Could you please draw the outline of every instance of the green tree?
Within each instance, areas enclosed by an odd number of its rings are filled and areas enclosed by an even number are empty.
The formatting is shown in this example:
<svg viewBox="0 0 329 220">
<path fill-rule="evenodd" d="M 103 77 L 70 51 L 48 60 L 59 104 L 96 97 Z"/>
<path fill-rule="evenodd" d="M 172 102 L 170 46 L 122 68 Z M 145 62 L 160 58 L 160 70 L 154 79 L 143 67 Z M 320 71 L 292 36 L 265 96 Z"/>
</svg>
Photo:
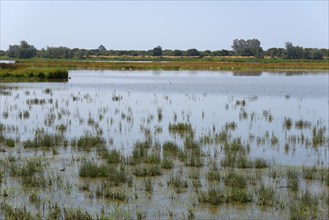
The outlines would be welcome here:
<svg viewBox="0 0 329 220">
<path fill-rule="evenodd" d="M 34 57 L 37 55 L 37 51 L 35 47 L 32 45 L 30 45 L 25 41 L 24 40 L 20 42 L 20 45 L 10 45 L 8 51 L 7 50 L 7 55 L 8 57 L 17 58 L 29 58 Z"/>
<path fill-rule="evenodd" d="M 105 52 L 108 50 L 104 47 L 106 46 L 100 45 L 98 48 L 99 51 L 101 52 Z"/>
<path fill-rule="evenodd" d="M 177 57 L 183 56 L 183 52 L 180 50 L 176 50 L 178 49 L 174 50 L 174 51 L 173 55 Z"/>
<path fill-rule="evenodd" d="M 160 46 L 158 46 L 154 48 L 152 52 L 152 55 L 155 56 L 162 56 L 162 47 Z"/>
<path fill-rule="evenodd" d="M 189 56 L 193 56 L 191 57 L 196 56 L 200 56 L 200 53 L 197 49 L 193 48 L 192 49 L 188 49 L 187 51 L 187 55 Z"/>
<path fill-rule="evenodd" d="M 210 50 L 206 50 L 202 52 L 202 55 L 205 56 L 210 56 L 211 55 L 211 51 Z"/>
<path fill-rule="evenodd" d="M 264 54 L 261 45 L 260 41 L 257 39 L 250 39 L 246 41 L 247 40 L 241 39 L 236 39 L 234 40 L 233 41 L 232 48 L 236 54 L 236 55 L 245 56 L 253 56 L 257 58 L 263 58 Z"/>
<path fill-rule="evenodd" d="M 286 42 L 285 47 L 286 45 L 286 58 L 289 59 L 302 59 L 304 56 L 304 52 L 303 47 L 295 46 L 290 42 Z"/>
</svg>

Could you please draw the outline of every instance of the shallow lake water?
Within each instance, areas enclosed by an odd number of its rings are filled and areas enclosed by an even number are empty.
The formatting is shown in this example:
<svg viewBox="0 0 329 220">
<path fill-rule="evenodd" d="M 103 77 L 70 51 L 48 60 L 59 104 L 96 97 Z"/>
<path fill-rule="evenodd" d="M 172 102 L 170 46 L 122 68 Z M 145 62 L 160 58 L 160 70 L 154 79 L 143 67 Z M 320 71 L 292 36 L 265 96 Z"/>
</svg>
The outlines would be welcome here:
<svg viewBox="0 0 329 220">
<path fill-rule="evenodd" d="M 68 82 L 8 83 L 0 83 L 0 127 L 5 138 L 15 140 L 15 148 L 9 148 L 0 142 L 1 151 L 0 159 L 11 157 L 21 158 L 44 157 L 49 159 L 50 170 L 66 167 L 63 178 L 71 188 L 71 193 L 67 194 L 67 187 L 58 188 L 50 193 L 42 191 L 45 198 L 53 198 L 57 201 L 65 200 L 65 206 L 81 207 L 98 215 L 101 209 L 106 213 L 112 213 L 120 205 L 104 206 L 105 199 L 96 199 L 79 188 L 86 183 L 93 185 L 93 180 L 81 181 L 79 177 L 80 164 L 75 164 L 74 157 L 80 156 L 94 160 L 98 158 L 96 150 L 86 153 L 77 152 L 71 144 L 76 140 L 86 135 L 103 137 L 106 142 L 106 149 L 117 149 L 126 156 L 132 155 L 136 142 L 145 140 L 147 135 L 152 141 L 161 145 L 168 141 L 176 143 L 180 146 L 184 146 L 184 139 L 170 130 L 170 125 L 181 124 L 190 125 L 193 131 L 193 139 L 200 143 L 203 154 L 208 158 L 206 163 L 216 160 L 221 161 L 225 156 L 223 145 L 213 140 L 216 135 L 226 131 L 230 140 L 238 139 L 248 148 L 248 159 L 263 158 L 271 167 L 314 167 L 327 169 L 329 165 L 328 129 L 329 123 L 329 102 L 328 95 L 329 77 L 327 72 L 308 73 L 266 72 L 250 73 L 203 71 L 144 71 L 70 70 Z M 193 190 L 189 187 L 187 192 L 177 195 L 174 201 L 168 198 L 173 194 L 162 184 L 170 175 L 165 173 L 165 179 L 155 179 L 152 199 L 148 194 L 140 195 L 138 199 L 123 208 L 124 212 L 139 209 L 146 214 L 146 218 L 167 218 L 172 216 L 168 210 L 173 209 L 175 219 L 189 216 L 188 201 Z M 261 218 L 278 216 L 274 209 L 261 210 L 251 204 L 244 206 L 226 204 L 219 209 L 215 206 L 202 205 L 194 216 L 198 218 L 239 218 L 246 216 Z M 54 155 L 48 152 L 23 148 L 23 143 L 36 137 L 36 133 L 42 130 L 46 134 L 60 133 L 62 138 L 68 142 L 68 147 L 61 146 Z M 300 185 L 317 193 L 328 192 L 328 188 L 323 188 L 319 182 L 309 184 L 303 180 Z M 17 184 L 15 179 L 9 178 L 1 188 L 8 188 L 17 196 L 25 188 L 10 188 L 8 184 Z M 11 204 L 22 204 L 29 202 L 27 198 L 12 198 Z M 192 172 L 190 167 L 175 166 L 174 172 Z M 133 190 L 136 194 L 144 182 L 137 178 L 137 187 Z M 201 188 L 206 189 L 208 185 L 206 176 L 201 175 L 203 179 Z M 199 169 L 204 173 L 208 172 L 209 164 Z M 279 216 L 286 218 L 289 213 L 284 210 Z M 263 177 L 264 182 L 276 182 L 268 177 Z M 316 135 L 321 135 L 320 143 L 315 142 Z M 287 192 L 278 188 L 277 193 L 281 195 Z M 91 191 L 96 190 L 95 185 L 90 187 Z M 137 204 L 141 199 L 145 204 Z M 302 122 L 303 126 L 298 126 L 298 122 Z"/>
<path fill-rule="evenodd" d="M 98 124 L 107 139 L 112 139 L 114 146 L 129 154 L 132 144 L 142 138 L 141 125 L 154 131 L 154 127 L 162 127 L 164 132 L 156 138 L 161 142 L 172 138 L 167 130 L 169 123 L 180 122 L 189 122 L 193 127 L 198 138 L 213 131 L 213 127 L 219 131 L 226 123 L 236 122 L 237 126 L 233 134 L 248 139 L 249 135 L 263 137 L 266 133 L 273 134 L 279 139 L 279 144 L 274 147 L 265 143 L 258 147 L 255 143 L 251 144 L 251 153 L 254 157 L 261 156 L 277 164 L 286 165 L 314 165 L 320 163 L 328 165 L 328 148 L 324 146 L 316 149 L 311 147 L 297 146 L 294 151 L 286 152 L 282 149 L 288 136 L 303 134 L 307 138 L 311 139 L 312 129 L 308 128 L 300 130 L 292 129 L 288 130 L 283 127 L 284 119 L 289 117 L 292 121 L 305 120 L 312 124 L 328 128 L 328 74 L 324 73 L 295 75 L 289 76 L 282 73 L 263 73 L 258 76 L 235 76 L 233 72 L 173 71 L 102 71 L 78 70 L 69 72 L 71 79 L 66 83 L 10 83 L 1 85 L 13 88 L 11 96 L 1 96 L 1 114 L 8 113 L 7 117 L 0 120 L 3 125 L 14 125 L 17 131 L 9 134 L 23 141 L 33 137 L 35 129 L 42 128 L 51 131 L 59 125 L 69 123 L 65 134 L 70 138 L 80 136 L 90 132 L 95 133 L 93 123 L 88 123 L 88 119 Z M 27 120 L 17 120 L 21 111 L 29 111 L 30 115 Z M 39 105 L 28 104 L 27 100 L 33 99 L 45 100 L 45 104 Z M 161 122 L 156 119 L 158 110 L 163 114 Z M 51 116 L 55 117 L 48 126 L 43 125 Z M 247 103 L 243 106 L 235 104 L 243 99 Z M 50 90 L 49 94 L 44 93 L 46 89 Z M 273 120 L 267 120 L 270 114 Z M 113 99 L 118 96 L 118 100 Z"/>
</svg>

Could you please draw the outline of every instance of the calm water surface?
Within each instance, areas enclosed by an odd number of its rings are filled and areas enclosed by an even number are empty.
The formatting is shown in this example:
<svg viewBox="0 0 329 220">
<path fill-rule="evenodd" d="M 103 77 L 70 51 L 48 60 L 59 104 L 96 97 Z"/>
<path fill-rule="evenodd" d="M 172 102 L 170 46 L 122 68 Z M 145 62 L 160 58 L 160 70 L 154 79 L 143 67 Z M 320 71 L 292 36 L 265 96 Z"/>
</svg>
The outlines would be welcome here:
<svg viewBox="0 0 329 220">
<path fill-rule="evenodd" d="M 311 142 L 312 136 L 312 128 L 315 126 L 327 128 L 325 134 L 328 139 L 328 73 L 300 74 L 269 73 L 265 72 L 254 76 L 244 76 L 230 72 L 184 71 L 94 71 L 75 70 L 70 72 L 71 79 L 66 83 L 1 83 L 1 87 L 9 87 L 10 95 L 2 93 L 0 101 L 1 107 L 1 124 L 15 127 L 15 131 L 6 134 L 22 141 L 32 138 L 36 129 L 44 128 L 47 132 L 56 132 L 56 126 L 63 124 L 68 126 L 64 134 L 68 139 L 77 138 L 88 133 L 95 134 L 101 130 L 102 134 L 108 141 L 108 145 L 119 149 L 127 154 L 131 153 L 133 143 L 144 138 L 143 130 L 147 129 L 154 133 L 154 139 L 160 142 L 170 140 L 181 141 L 171 135 L 168 131 L 169 124 L 178 122 L 191 123 L 198 138 L 220 132 L 226 123 L 235 122 L 238 127 L 231 133 L 232 137 L 241 137 L 244 142 L 250 144 L 250 157 L 263 157 L 275 164 L 288 165 L 328 165 L 329 161 L 328 142 L 323 146 L 315 148 L 299 141 L 291 142 L 291 137 L 298 137 L 302 135 Z M 296 129 L 293 123 L 298 120 L 309 121 L 313 127 L 302 129 Z M 284 121 L 287 117 L 293 121 L 292 129 L 284 128 Z M 41 105 L 28 103 L 32 99 L 42 99 L 46 102 Z M 30 114 L 27 119 L 20 119 L 19 114 L 27 110 Z M 279 139 L 278 144 L 272 145 L 269 140 L 273 135 Z M 209 145 L 205 146 L 206 151 L 212 152 L 218 146 Z M 157 120 L 159 111 L 163 115 L 162 120 Z M 288 150 L 283 148 L 287 142 L 290 146 Z M 245 105 L 238 104 L 244 99 Z M 157 133 L 158 128 L 163 132 Z"/>
</svg>

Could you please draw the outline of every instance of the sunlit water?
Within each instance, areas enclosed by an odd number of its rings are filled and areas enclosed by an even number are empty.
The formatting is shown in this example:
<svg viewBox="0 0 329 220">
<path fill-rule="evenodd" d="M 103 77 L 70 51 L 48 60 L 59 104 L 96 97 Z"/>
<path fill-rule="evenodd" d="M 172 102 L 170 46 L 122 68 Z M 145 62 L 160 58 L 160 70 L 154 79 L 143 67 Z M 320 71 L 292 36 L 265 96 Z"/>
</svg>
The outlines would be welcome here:
<svg viewBox="0 0 329 220">
<path fill-rule="evenodd" d="M 6 133 L 7 136 L 23 141 L 33 138 L 36 129 L 42 128 L 51 133 L 56 132 L 56 126 L 62 124 L 68 127 L 63 135 L 68 139 L 77 138 L 87 133 L 95 134 L 101 130 L 108 143 L 108 147 L 120 149 L 127 154 L 131 153 L 132 147 L 135 142 L 144 138 L 143 128 L 151 131 L 155 140 L 162 142 L 169 140 L 181 141 L 168 133 L 168 124 L 180 122 L 191 123 L 197 138 L 210 134 L 220 132 L 226 123 L 235 122 L 237 127 L 232 133 L 232 137 L 241 137 L 244 143 L 250 144 L 250 158 L 263 157 L 274 164 L 287 165 L 321 165 L 328 166 L 329 162 L 328 144 L 314 148 L 312 144 L 292 143 L 288 141 L 291 136 L 299 137 L 302 133 L 311 143 L 313 126 L 326 127 L 325 135 L 328 139 L 328 72 L 290 75 L 282 73 L 264 73 L 251 76 L 229 72 L 191 71 L 89 71 L 76 70 L 68 72 L 71 78 L 65 83 L 2 83 L 3 91 L 10 91 L 10 94 L 2 93 L 0 98 L 1 112 L 1 124 L 13 126 L 17 129 Z M 305 120 L 311 123 L 312 127 L 300 130 L 295 128 L 294 123 L 298 120 Z M 257 144 L 257 138 L 271 137 L 273 135 L 279 139 L 278 145 L 271 145 L 268 140 Z M 286 129 L 283 125 L 285 117 L 293 120 L 292 129 Z M 26 103 L 32 99 L 44 100 L 45 104 L 39 105 Z M 19 117 L 20 112 L 29 111 L 29 117 L 25 119 Z M 211 152 L 219 146 L 208 145 L 203 148 Z M 236 103 L 245 99 L 245 107 Z M 158 112 L 162 112 L 163 118 L 158 120 Z M 289 143 L 289 149 L 284 149 L 285 143 Z M 156 132 L 160 127 L 163 132 Z M 50 89 L 47 94 L 46 89 Z"/>
</svg>

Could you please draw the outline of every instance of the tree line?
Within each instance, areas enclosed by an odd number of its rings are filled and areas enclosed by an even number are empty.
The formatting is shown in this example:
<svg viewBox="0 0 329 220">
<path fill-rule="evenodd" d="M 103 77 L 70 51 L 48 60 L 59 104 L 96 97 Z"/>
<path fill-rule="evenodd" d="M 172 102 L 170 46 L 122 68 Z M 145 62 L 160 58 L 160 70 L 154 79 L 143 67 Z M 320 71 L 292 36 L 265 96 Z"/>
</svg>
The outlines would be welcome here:
<svg viewBox="0 0 329 220">
<path fill-rule="evenodd" d="M 266 56 L 273 58 L 290 59 L 307 59 L 320 60 L 329 57 L 329 49 L 308 48 L 304 48 L 300 46 L 295 46 L 290 42 L 286 42 L 285 48 L 271 48 L 265 51 L 261 46 L 261 42 L 257 39 L 250 39 L 246 40 L 242 39 L 234 39 L 232 46 L 232 50 L 224 50 L 226 49 L 210 51 L 211 50 L 200 51 L 194 48 L 186 50 L 177 50 L 162 49 L 161 45 L 149 50 L 107 50 L 102 44 L 96 49 L 85 49 L 75 48 L 71 49 L 63 46 L 57 47 L 49 47 L 38 50 L 32 45 L 29 44 L 25 41 L 21 41 L 19 45 L 10 45 L 8 51 L 0 51 L 0 56 L 6 56 L 12 58 L 30 58 L 34 57 L 45 58 L 70 59 L 80 59 L 103 56 L 121 56 L 144 57 L 207 57 L 230 56 L 236 56 L 262 58 Z"/>
</svg>

